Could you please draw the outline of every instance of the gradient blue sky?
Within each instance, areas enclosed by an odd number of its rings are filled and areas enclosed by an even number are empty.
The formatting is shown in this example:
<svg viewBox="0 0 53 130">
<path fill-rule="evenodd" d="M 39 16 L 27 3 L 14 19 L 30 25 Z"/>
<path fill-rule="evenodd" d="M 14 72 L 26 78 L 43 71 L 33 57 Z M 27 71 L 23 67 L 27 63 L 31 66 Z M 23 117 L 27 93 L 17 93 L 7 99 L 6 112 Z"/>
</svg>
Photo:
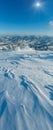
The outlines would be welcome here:
<svg viewBox="0 0 53 130">
<path fill-rule="evenodd" d="M 26 34 L 46 34 L 53 35 L 53 0 L 4 0 L 0 0 L 0 33 L 11 33 Z M 42 4 L 42 7 L 38 8 L 34 7 L 34 4 L 38 1 Z"/>
</svg>

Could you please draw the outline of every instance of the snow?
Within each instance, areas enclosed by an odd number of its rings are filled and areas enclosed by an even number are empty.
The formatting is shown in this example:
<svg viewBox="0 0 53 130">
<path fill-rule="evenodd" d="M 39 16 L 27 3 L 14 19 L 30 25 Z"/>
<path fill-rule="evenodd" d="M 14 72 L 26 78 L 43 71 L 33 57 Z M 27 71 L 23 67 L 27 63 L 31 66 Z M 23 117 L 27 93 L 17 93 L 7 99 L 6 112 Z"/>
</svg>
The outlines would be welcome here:
<svg viewBox="0 0 53 130">
<path fill-rule="evenodd" d="M 53 130 L 53 52 L 51 51 L 44 51 L 24 50 L 25 51 L 18 50 L 20 51 L 0 51 L 0 130 Z"/>
</svg>

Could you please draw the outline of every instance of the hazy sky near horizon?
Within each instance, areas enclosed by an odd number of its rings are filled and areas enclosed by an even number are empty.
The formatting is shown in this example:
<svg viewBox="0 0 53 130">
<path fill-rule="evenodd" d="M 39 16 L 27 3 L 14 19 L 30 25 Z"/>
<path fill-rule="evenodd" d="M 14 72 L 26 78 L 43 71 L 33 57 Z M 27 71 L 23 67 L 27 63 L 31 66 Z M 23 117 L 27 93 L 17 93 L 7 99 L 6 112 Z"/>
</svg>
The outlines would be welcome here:
<svg viewBox="0 0 53 130">
<path fill-rule="evenodd" d="M 24 33 L 29 34 L 46 34 L 53 35 L 53 0 L 0 0 L 0 33 L 13 33 L 26 34 Z"/>
</svg>

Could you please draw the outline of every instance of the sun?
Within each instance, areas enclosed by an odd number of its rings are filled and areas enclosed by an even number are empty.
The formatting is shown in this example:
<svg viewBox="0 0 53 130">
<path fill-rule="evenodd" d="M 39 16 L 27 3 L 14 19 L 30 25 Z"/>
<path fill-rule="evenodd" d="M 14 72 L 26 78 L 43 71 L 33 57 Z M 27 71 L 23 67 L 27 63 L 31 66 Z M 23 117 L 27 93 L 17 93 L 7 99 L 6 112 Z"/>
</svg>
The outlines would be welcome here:
<svg viewBox="0 0 53 130">
<path fill-rule="evenodd" d="M 35 7 L 39 7 L 37 8 L 41 7 L 41 3 L 39 2 L 38 1 L 35 5 L 37 6 Z"/>
<path fill-rule="evenodd" d="M 42 3 L 38 1 L 39 2 L 35 2 L 34 5 L 35 8 L 41 8 L 42 7 Z"/>
</svg>

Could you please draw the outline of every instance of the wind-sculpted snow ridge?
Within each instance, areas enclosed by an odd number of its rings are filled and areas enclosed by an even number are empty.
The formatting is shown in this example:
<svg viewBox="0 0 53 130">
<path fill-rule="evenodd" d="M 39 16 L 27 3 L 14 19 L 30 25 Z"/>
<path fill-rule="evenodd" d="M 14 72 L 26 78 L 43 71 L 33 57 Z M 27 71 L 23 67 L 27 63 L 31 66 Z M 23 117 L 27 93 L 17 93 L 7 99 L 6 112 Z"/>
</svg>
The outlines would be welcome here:
<svg viewBox="0 0 53 130">
<path fill-rule="evenodd" d="M 53 50 L 53 37 L 45 36 L 38 36 L 30 35 L 26 36 L 22 35 L 24 36 L 14 35 L 1 35 L 0 38 L 0 50 L 22 50 L 23 49 L 30 50 L 28 49 L 32 50 L 30 49 L 37 50 L 41 50 L 39 51 L 44 50 Z"/>
<path fill-rule="evenodd" d="M 53 130 L 53 52 L 51 51 L 44 51 L 42 52 L 36 51 L 24 52 L 23 54 L 23 51 L 18 53 L 15 51 L 10 52 L 8 51 L 0 51 L 0 130 Z"/>
</svg>

